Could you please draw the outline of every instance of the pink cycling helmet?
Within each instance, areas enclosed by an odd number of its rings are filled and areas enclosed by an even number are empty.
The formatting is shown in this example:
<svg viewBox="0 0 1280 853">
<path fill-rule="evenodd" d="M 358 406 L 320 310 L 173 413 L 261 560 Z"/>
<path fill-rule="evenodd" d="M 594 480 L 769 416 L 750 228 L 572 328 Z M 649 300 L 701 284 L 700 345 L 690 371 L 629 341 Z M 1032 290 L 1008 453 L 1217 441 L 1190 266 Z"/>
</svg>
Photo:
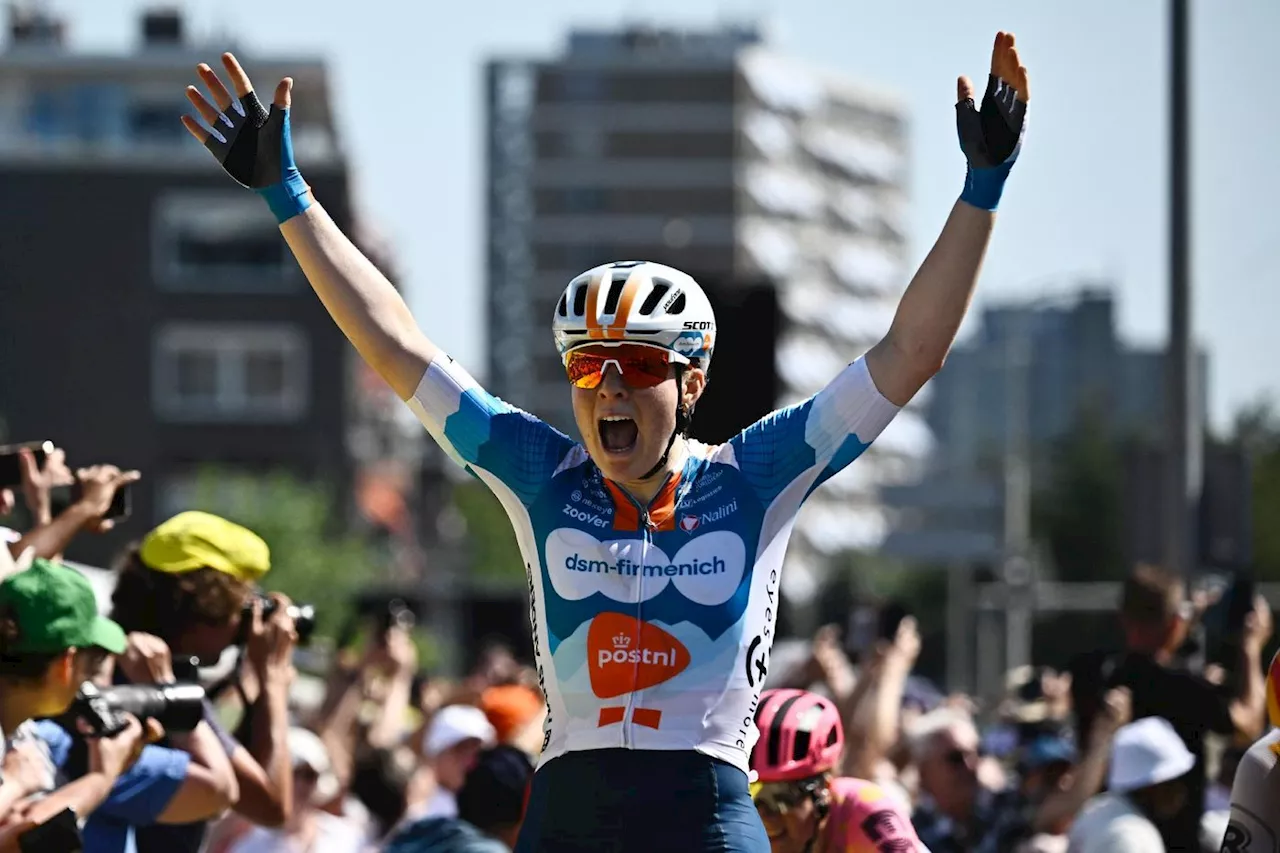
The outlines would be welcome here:
<svg viewBox="0 0 1280 853">
<path fill-rule="evenodd" d="M 770 689 L 762 693 L 755 716 L 760 735 L 751 757 L 751 767 L 760 783 L 795 781 L 813 777 L 834 769 L 840 760 L 844 743 L 844 736 L 839 712 L 832 701 L 814 693 L 796 689 Z"/>
</svg>

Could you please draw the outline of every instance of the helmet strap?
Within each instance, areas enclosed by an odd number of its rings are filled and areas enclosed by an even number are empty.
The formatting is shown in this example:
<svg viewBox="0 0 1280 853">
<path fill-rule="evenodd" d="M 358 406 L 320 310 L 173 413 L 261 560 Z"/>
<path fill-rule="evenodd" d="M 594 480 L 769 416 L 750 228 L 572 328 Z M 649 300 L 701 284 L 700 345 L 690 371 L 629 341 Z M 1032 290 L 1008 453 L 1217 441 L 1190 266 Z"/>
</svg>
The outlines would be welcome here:
<svg viewBox="0 0 1280 853">
<path fill-rule="evenodd" d="M 815 808 L 816 819 L 813 832 L 806 844 L 803 853 L 812 853 L 824 826 L 824 822 L 829 813 L 829 800 L 819 796 L 816 792 L 811 792 L 810 796 Z"/>
<path fill-rule="evenodd" d="M 683 387 L 684 365 L 675 365 L 675 376 L 678 388 L 678 399 L 676 409 L 675 426 L 668 440 L 662 456 L 657 462 L 641 479 L 646 480 L 660 472 L 667 463 L 676 438 L 686 434 L 691 421 L 692 409 L 686 409 L 683 403 Z"/>
</svg>

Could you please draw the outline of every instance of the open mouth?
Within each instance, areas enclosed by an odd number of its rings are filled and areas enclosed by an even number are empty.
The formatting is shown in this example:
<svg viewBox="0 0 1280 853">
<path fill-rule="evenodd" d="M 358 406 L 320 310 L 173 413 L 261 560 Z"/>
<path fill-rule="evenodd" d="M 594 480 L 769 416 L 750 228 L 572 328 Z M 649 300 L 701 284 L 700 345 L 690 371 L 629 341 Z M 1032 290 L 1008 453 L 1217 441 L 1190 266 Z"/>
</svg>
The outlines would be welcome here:
<svg viewBox="0 0 1280 853">
<path fill-rule="evenodd" d="M 601 445 L 607 453 L 625 454 L 635 447 L 638 437 L 638 428 L 634 420 L 620 416 L 608 416 L 598 421 L 598 429 Z"/>
</svg>

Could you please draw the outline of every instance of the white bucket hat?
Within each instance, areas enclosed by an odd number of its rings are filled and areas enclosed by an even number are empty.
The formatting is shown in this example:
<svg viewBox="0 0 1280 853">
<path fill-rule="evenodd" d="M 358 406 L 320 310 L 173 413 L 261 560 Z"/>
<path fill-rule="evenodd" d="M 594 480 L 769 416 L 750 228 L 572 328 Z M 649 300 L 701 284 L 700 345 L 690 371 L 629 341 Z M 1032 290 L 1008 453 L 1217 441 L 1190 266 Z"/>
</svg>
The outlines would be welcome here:
<svg viewBox="0 0 1280 853">
<path fill-rule="evenodd" d="M 1157 717 L 1147 717 L 1121 727 L 1115 734 L 1111 752 L 1108 788 L 1117 793 L 1125 793 L 1177 779 L 1191 770 L 1197 760 L 1167 720 Z"/>
<path fill-rule="evenodd" d="M 293 767 L 305 766 L 314 771 L 318 777 L 315 789 L 314 800 L 315 804 L 322 804 L 331 800 L 338 793 L 339 783 L 333 772 L 327 748 L 319 737 L 309 730 L 299 727 L 291 727 L 288 737 L 288 744 Z"/>
</svg>

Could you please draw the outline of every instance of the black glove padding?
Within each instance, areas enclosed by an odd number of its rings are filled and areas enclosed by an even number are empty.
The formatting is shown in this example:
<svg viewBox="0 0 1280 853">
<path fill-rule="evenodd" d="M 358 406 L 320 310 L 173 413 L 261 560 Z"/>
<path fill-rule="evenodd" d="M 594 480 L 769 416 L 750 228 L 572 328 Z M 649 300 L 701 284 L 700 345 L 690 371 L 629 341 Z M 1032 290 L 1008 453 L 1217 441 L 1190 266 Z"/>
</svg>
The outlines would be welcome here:
<svg viewBox="0 0 1280 853">
<path fill-rule="evenodd" d="M 282 184 L 292 171 L 296 173 L 292 150 L 288 142 L 287 124 L 288 110 L 272 105 L 269 113 L 254 91 L 250 91 L 220 116 L 205 144 L 232 178 L 246 188 L 263 190 Z"/>
<path fill-rule="evenodd" d="M 971 167 L 975 169 L 987 169 L 1012 163 L 1018 155 L 1025 128 L 1027 104 L 1007 81 L 990 74 L 980 111 L 971 98 L 956 104 L 957 126 L 961 147 Z"/>
</svg>

